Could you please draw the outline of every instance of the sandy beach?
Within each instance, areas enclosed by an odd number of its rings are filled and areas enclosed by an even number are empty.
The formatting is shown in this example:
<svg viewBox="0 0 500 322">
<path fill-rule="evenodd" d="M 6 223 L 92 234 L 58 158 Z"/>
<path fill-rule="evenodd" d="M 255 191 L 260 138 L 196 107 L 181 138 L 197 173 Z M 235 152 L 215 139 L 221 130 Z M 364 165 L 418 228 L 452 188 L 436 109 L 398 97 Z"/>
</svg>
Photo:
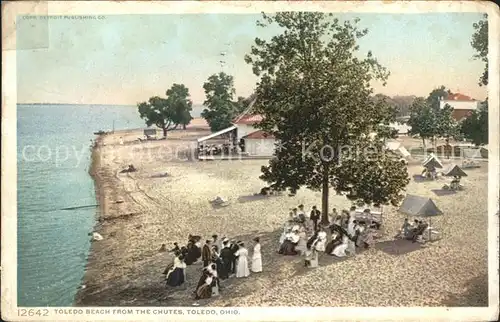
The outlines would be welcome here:
<svg viewBox="0 0 500 322">
<path fill-rule="evenodd" d="M 441 188 L 449 179 L 426 182 L 411 181 L 407 188 L 408 193 L 431 197 L 445 215 L 432 220 L 432 224 L 442 233 L 442 239 L 428 244 L 394 243 L 393 238 L 405 218 L 393 207 L 384 207 L 383 236 L 374 247 L 348 259 L 342 260 L 322 254 L 317 269 L 305 269 L 301 257 L 284 257 L 276 253 L 279 235 L 290 208 L 302 203 L 309 209 L 314 205 L 321 206 L 321 193 L 303 189 L 292 198 L 286 195 L 260 198 L 252 196 L 265 185 L 259 178 L 260 169 L 268 160 L 194 161 L 190 152 L 196 138 L 209 133 L 207 129 L 192 127 L 170 133 L 168 139 L 141 143 L 136 139 L 142 136 L 142 130 L 123 131 L 101 136 L 93 153 L 92 174 L 95 180 L 100 212 L 95 230 L 105 238 L 92 244 L 85 276 L 74 304 L 80 306 L 190 306 L 195 302 L 191 296 L 200 275 L 200 263 L 187 268 L 187 283 L 178 289 L 166 289 L 162 273 L 172 259 L 170 254 L 157 252 L 162 243 L 171 248 L 173 241 L 185 245 L 188 234 L 202 235 L 205 239 L 214 233 L 250 244 L 253 237 L 260 236 L 263 254 L 263 272 L 244 279 L 222 281 L 221 296 L 197 302 L 204 306 L 487 306 L 488 290 L 487 253 L 487 162 L 481 162 L 481 168 L 467 170 L 468 176 L 461 181 L 466 190 L 452 195 L 437 195 L 433 190 Z M 344 197 L 330 193 L 329 208 L 347 208 L 352 204 Z M 208 202 L 218 195 L 229 198 L 230 206 L 214 209 Z M 408 168 L 411 176 L 421 172 L 420 162 L 414 161 Z M 132 163 L 139 171 L 132 173 L 118 173 Z"/>
</svg>

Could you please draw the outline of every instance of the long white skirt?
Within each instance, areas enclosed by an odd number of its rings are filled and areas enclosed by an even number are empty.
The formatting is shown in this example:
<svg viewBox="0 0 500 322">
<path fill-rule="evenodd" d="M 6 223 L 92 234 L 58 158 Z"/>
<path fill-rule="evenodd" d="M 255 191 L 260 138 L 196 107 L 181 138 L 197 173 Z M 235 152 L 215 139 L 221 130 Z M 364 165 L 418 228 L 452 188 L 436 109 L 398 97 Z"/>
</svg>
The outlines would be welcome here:
<svg viewBox="0 0 500 322">
<path fill-rule="evenodd" d="M 259 257 L 253 258 L 252 259 L 251 271 L 256 273 L 258 272 L 262 272 L 262 259 L 259 255 Z"/>
<path fill-rule="evenodd" d="M 237 261 L 236 270 L 236 277 L 239 278 L 243 277 L 247 277 L 251 274 L 250 273 L 248 266 L 248 261 L 246 257 L 242 257 L 240 256 Z"/>
<path fill-rule="evenodd" d="M 335 248 L 332 252 L 332 255 L 339 257 L 343 257 L 347 256 L 346 252 L 348 245 L 346 244 L 341 244 Z"/>
</svg>

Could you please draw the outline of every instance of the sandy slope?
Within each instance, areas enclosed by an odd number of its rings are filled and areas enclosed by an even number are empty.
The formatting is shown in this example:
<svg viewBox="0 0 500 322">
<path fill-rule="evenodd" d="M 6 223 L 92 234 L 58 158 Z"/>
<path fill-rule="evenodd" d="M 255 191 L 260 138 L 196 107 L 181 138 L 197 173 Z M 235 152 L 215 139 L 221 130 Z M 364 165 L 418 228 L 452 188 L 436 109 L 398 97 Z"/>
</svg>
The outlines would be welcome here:
<svg viewBox="0 0 500 322">
<path fill-rule="evenodd" d="M 320 268 L 304 271 L 301 258 L 286 258 L 276 254 L 279 231 L 290 207 L 303 203 L 309 210 L 312 205 L 320 206 L 321 194 L 304 189 L 292 198 L 287 196 L 258 199 L 252 197 L 264 184 L 258 179 L 260 167 L 268 161 L 259 160 L 199 162 L 182 161 L 194 138 L 206 134 L 201 130 L 171 132 L 169 140 L 144 143 L 133 142 L 142 133 L 132 131 L 117 133 L 102 138 L 102 145 L 96 152 L 96 175 L 101 206 L 100 222 L 96 228 L 104 237 L 103 241 L 93 243 L 87 271 L 83 283 L 86 287 L 77 294 L 76 305 L 190 305 L 194 302 L 191 295 L 200 273 L 200 265 L 190 266 L 187 271 L 188 283 L 181 289 L 167 290 L 162 282 L 162 272 L 171 259 L 169 255 L 157 251 L 162 243 L 184 242 L 188 233 L 209 236 L 216 233 L 244 241 L 248 244 L 254 236 L 261 236 L 264 272 L 244 280 L 231 279 L 223 284 L 222 296 L 199 304 L 215 306 L 281 306 L 285 305 L 308 306 L 417 306 L 425 305 L 476 306 L 487 305 L 487 162 L 481 168 L 468 171 L 469 176 L 462 181 L 468 190 L 454 195 L 438 196 L 430 189 L 439 189 L 444 182 L 411 182 L 408 187 L 409 193 L 431 197 L 446 214 L 432 223 L 443 232 L 443 239 L 420 249 L 415 249 L 416 244 L 406 243 L 398 248 L 406 254 L 394 255 L 392 237 L 404 218 L 389 206 L 385 211 L 385 235 L 374 248 L 345 261 L 340 261 L 325 255 L 320 258 Z M 225 196 L 231 200 L 230 206 L 216 210 L 207 202 L 217 195 Z M 351 205 L 345 198 L 331 194 L 330 207 L 344 208 Z M 129 174 L 117 174 L 131 162 L 138 168 L 138 172 Z M 417 174 L 421 169 L 418 165 L 409 167 L 410 174 Z M 151 178 L 166 171 L 169 175 L 164 178 Z M 118 144 L 120 136 L 126 141 L 123 146 Z M 181 157 L 171 158 L 174 151 Z"/>
</svg>

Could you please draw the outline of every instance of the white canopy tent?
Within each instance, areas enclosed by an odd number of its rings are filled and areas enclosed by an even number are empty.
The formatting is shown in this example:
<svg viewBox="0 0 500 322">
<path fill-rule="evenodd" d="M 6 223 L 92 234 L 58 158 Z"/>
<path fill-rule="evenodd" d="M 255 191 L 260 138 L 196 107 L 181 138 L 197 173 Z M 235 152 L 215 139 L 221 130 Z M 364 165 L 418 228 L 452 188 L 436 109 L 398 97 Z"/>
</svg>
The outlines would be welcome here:
<svg viewBox="0 0 500 322">
<path fill-rule="evenodd" d="M 386 149 L 393 151 L 400 154 L 405 158 L 407 158 L 411 156 L 411 155 L 407 149 L 403 146 L 402 146 L 400 142 L 396 141 L 387 141 L 385 145 Z"/>
</svg>

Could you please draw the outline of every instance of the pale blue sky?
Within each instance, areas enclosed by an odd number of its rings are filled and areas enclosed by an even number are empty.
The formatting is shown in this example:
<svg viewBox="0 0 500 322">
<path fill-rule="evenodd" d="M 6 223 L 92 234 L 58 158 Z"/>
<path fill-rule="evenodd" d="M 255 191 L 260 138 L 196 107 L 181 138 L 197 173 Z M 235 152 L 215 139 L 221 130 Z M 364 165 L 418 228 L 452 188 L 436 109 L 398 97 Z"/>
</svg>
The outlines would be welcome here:
<svg viewBox="0 0 500 322">
<path fill-rule="evenodd" d="M 255 22 L 261 15 L 249 14 L 195 14 L 189 15 L 124 15 L 108 16 L 100 20 L 80 20 L 54 19 L 44 22 L 48 28 L 48 36 L 45 48 L 17 50 L 18 103 L 44 102 L 51 103 L 111 104 L 135 104 L 154 95 L 164 95 L 166 90 L 174 83 L 183 83 L 189 88 L 194 104 L 200 104 L 204 101 L 203 83 L 212 74 L 220 71 L 220 51 L 227 51 L 225 72 L 235 76 L 236 95 L 245 96 L 252 92 L 257 80 L 243 59 L 256 37 L 267 38 L 276 33 L 276 29 L 255 27 Z M 487 97 L 486 88 L 477 86 L 477 81 L 483 69 L 483 63 L 471 59 L 475 53 L 469 44 L 473 30 L 472 24 L 481 19 L 482 15 L 476 13 L 394 14 L 337 14 L 340 19 L 361 18 L 360 25 L 369 29 L 369 34 L 360 41 L 361 53 L 371 50 L 381 63 L 392 72 L 386 88 L 374 83 L 375 91 L 390 95 L 427 95 L 433 88 L 442 84 L 455 91 L 481 99 Z M 29 48 L 29 37 L 26 27 L 27 21 L 18 20 L 18 44 L 24 41 L 23 48 Z"/>
</svg>

